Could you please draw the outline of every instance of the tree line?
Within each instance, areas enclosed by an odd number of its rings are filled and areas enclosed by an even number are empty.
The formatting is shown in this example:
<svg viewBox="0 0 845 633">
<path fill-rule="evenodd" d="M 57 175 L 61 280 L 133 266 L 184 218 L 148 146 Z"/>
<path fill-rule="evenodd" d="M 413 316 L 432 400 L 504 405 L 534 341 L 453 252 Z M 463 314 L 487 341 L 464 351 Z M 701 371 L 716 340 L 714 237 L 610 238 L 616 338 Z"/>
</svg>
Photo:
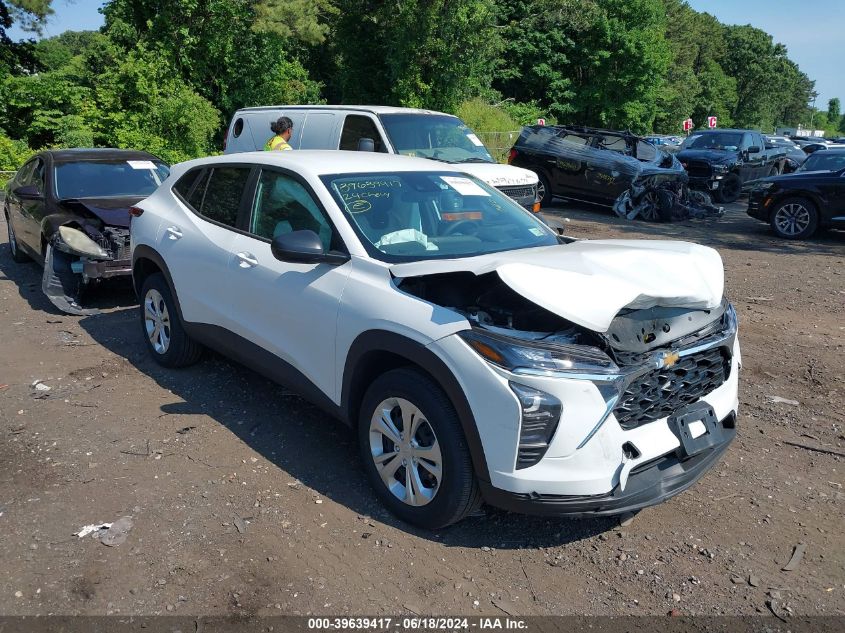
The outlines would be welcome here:
<svg viewBox="0 0 845 633">
<path fill-rule="evenodd" d="M 37 34 L 51 10 L 51 0 L 0 0 L 0 169 L 10 169 L 36 148 L 56 146 L 107 146 L 143 148 L 173 162 L 220 151 L 226 121 L 239 106 L 310 103 L 363 103 L 422 107 L 458 113 L 477 129 L 513 129 L 543 116 L 546 120 L 644 132 L 677 133 L 687 116 L 701 126 L 709 114 L 719 116 L 719 125 L 761 128 L 814 123 L 814 127 L 845 132 L 837 98 L 826 111 L 813 112 L 814 82 L 789 59 L 787 49 L 756 27 L 725 25 L 709 14 L 697 12 L 682 0 L 289 0 L 107 0 L 102 10 L 105 24 L 99 31 L 69 32 L 39 41 L 11 42 L 5 31 L 14 21 Z"/>
</svg>

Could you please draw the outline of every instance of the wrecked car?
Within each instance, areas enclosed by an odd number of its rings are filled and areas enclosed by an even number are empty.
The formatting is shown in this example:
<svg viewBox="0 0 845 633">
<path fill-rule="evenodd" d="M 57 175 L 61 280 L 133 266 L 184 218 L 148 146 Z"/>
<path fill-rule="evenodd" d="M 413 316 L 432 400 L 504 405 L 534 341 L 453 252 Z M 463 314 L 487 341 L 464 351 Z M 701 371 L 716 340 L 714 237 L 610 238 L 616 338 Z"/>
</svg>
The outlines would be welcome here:
<svg viewBox="0 0 845 633">
<path fill-rule="evenodd" d="M 138 151 L 114 149 L 67 149 L 41 152 L 28 160 L 7 185 L 4 207 L 10 249 L 13 261 L 22 262 L 32 259 L 43 265 L 42 290 L 58 309 L 71 314 L 84 314 L 90 311 L 79 305 L 85 290 L 104 279 L 130 275 L 129 244 L 130 207 L 154 191 L 169 173 L 168 166 L 154 155 Z"/>
<path fill-rule="evenodd" d="M 706 194 L 690 191 L 686 173 L 676 158 L 643 138 L 629 133 L 574 126 L 545 126 L 535 125 L 524 128 L 509 154 L 508 162 L 535 172 L 538 176 L 542 206 L 548 206 L 555 196 L 612 207 L 618 215 L 631 219 L 638 217 L 651 221 L 666 221 L 721 214 L 720 209 L 715 208 Z"/>
<path fill-rule="evenodd" d="M 164 367 L 180 367 L 199 361 L 205 346 L 217 350 L 299 392 L 355 429 L 363 467 L 378 497 L 396 516 L 416 525 L 435 529 L 461 520 L 482 502 L 519 511 L 557 515 L 608 515 L 634 511 L 661 502 L 689 487 L 719 460 L 735 435 L 740 357 L 736 315 L 724 295 L 723 263 L 715 249 L 682 242 L 625 240 L 579 241 L 559 236 L 530 212 L 481 179 L 426 159 L 374 153 L 362 164 L 359 152 L 257 152 L 206 158 L 175 165 L 168 180 L 139 206 L 131 226 L 133 275 L 140 302 L 139 317 L 149 354 Z M 322 464 L 355 481 L 348 463 Z"/>
</svg>

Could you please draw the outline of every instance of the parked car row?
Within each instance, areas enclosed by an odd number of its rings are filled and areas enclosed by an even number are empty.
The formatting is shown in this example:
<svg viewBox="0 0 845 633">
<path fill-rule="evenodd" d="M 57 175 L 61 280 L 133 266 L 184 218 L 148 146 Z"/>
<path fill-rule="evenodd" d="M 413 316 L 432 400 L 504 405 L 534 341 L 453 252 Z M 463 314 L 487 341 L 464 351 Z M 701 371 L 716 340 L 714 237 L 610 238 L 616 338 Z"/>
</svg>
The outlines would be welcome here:
<svg viewBox="0 0 845 633">
<path fill-rule="evenodd" d="M 45 263 L 45 291 L 62 310 L 80 313 L 78 288 L 109 274 L 130 274 L 139 299 L 139 328 L 151 356 L 164 367 L 184 367 L 199 360 L 205 347 L 215 349 L 295 390 L 356 429 L 363 467 L 378 496 L 397 516 L 416 525 L 435 529 L 458 521 L 483 502 L 509 509 L 551 515 L 607 515 L 640 510 L 684 491 L 716 464 L 735 436 L 740 358 L 736 314 L 724 295 L 724 269 L 716 250 L 679 241 L 577 240 L 557 234 L 496 185 L 491 166 L 491 172 L 468 173 L 464 161 L 479 152 L 454 140 L 457 133 L 479 147 L 455 121 L 424 120 L 425 138 L 393 130 L 380 118 L 388 112 L 371 112 L 374 128 L 358 135 L 356 149 L 394 149 L 363 154 L 359 151 L 234 152 L 232 139 L 255 134 L 246 113 L 232 123 L 227 154 L 168 167 L 151 155 L 110 150 L 46 152 L 29 161 L 14 179 L 5 208 L 12 254 L 17 261 L 27 255 Z M 632 188 L 686 181 L 684 171 L 650 144 L 611 132 L 589 153 L 626 166 Z M 314 111 L 305 113 L 298 147 L 308 142 L 311 115 L 361 116 L 361 110 Z M 597 182 L 613 187 L 614 170 L 589 169 Z M 317 129 L 345 130 L 341 120 Z M 582 135 L 591 143 L 599 138 L 596 130 Z"/>
</svg>

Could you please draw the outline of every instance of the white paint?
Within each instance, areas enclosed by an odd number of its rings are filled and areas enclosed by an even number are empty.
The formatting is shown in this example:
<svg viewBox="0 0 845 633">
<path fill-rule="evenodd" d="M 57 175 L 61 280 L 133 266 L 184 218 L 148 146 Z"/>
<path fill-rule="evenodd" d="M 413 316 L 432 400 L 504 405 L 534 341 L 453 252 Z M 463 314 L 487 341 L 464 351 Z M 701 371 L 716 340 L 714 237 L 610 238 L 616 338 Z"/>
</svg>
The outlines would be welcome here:
<svg viewBox="0 0 845 633">
<path fill-rule="evenodd" d="M 469 196 L 482 196 L 489 197 L 489 194 L 480 187 L 474 182 L 467 178 L 454 176 L 444 176 L 440 178 L 443 181 L 456 191 L 462 195 Z"/>
</svg>

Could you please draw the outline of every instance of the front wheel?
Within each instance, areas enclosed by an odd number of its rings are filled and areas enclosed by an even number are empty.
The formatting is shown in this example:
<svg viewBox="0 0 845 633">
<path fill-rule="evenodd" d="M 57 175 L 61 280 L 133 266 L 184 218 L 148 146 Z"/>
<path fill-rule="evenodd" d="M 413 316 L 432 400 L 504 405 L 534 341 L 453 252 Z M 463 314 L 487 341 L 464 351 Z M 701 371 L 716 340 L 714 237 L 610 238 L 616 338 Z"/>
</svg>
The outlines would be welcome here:
<svg viewBox="0 0 845 633">
<path fill-rule="evenodd" d="M 163 366 L 173 368 L 189 366 L 199 360 L 202 353 L 201 345 L 189 337 L 185 331 L 177 310 L 175 302 L 168 283 L 161 273 L 155 273 L 145 279 L 141 289 L 140 318 L 143 336 L 147 347 L 154 359 Z"/>
<path fill-rule="evenodd" d="M 723 180 L 720 186 L 715 192 L 718 200 L 723 203 L 731 203 L 736 201 L 740 196 L 742 189 L 742 183 L 739 177 L 735 174 L 730 174 Z"/>
<path fill-rule="evenodd" d="M 480 504 L 480 493 L 475 477 L 469 450 L 453 405 L 444 392 L 425 374 L 410 368 L 402 368 L 387 372 L 376 379 L 365 394 L 360 412 L 358 430 L 359 447 L 365 470 L 378 497 L 393 513 L 406 522 L 428 529 L 441 528 L 463 519 Z"/>
<path fill-rule="evenodd" d="M 8 235 L 8 240 L 10 252 L 13 261 L 17 263 L 26 263 L 30 258 L 20 250 L 11 220 L 7 213 L 5 219 L 6 219 Z"/>
<path fill-rule="evenodd" d="M 786 239 L 806 239 L 814 234 L 818 226 L 818 213 L 814 204 L 808 199 L 801 197 L 792 197 L 778 203 L 772 211 L 770 223 L 775 234 Z"/>
</svg>

